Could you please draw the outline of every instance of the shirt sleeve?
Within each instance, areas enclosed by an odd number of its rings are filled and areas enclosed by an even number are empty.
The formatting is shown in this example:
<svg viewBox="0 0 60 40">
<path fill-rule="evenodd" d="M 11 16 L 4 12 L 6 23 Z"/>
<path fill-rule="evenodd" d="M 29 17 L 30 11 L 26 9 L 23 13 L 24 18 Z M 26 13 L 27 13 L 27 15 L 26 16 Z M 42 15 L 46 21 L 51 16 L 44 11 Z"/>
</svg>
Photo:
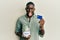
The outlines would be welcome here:
<svg viewBox="0 0 60 40">
<path fill-rule="evenodd" d="M 22 33 L 22 24 L 19 18 L 16 23 L 16 27 L 15 32 L 17 33 L 18 32 Z"/>
</svg>

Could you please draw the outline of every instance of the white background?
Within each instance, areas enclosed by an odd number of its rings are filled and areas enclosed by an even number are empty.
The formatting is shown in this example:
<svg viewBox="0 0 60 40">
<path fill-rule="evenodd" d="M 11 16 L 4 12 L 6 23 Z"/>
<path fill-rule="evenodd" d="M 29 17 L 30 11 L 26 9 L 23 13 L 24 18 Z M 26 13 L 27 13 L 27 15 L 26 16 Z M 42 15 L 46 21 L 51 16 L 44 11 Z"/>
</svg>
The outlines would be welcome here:
<svg viewBox="0 0 60 40">
<path fill-rule="evenodd" d="M 25 12 L 25 4 L 29 1 L 31 0 L 0 0 L 0 40 L 19 40 L 19 38 L 15 35 L 14 31 L 15 33 L 15 27 L 16 21 L 18 17 L 23 15 Z M 35 12 L 38 13 L 39 13 L 43 15 L 46 23 L 45 24 L 45 34 L 44 38 L 41 38 L 40 36 L 40 40 L 60 40 L 60 24 L 59 26 L 60 22 L 60 0 L 32 0 L 35 4 L 36 5 L 35 8 L 36 8 Z M 40 13 L 40 12 L 41 12 L 42 13 Z"/>
</svg>

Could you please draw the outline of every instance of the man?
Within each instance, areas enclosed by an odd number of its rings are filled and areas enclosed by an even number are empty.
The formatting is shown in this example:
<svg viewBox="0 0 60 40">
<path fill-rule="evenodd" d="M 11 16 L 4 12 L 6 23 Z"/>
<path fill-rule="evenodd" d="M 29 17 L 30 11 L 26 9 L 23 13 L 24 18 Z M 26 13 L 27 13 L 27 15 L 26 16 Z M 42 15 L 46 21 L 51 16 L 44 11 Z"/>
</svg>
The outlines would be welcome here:
<svg viewBox="0 0 60 40">
<path fill-rule="evenodd" d="M 44 35 L 44 22 L 45 24 L 43 17 L 39 22 L 37 18 L 38 17 L 34 14 L 35 8 L 35 6 L 33 2 L 28 2 L 26 5 L 25 11 L 26 9 L 26 14 L 18 18 L 16 25 L 16 31 L 15 29 L 16 36 L 17 34 L 20 38 L 20 40 L 39 40 L 39 34 L 42 35 Z M 22 31 L 25 26 L 28 26 L 30 29 L 30 34 L 32 35 L 28 35 L 28 37 L 21 36 L 23 35 L 23 31 Z"/>
</svg>

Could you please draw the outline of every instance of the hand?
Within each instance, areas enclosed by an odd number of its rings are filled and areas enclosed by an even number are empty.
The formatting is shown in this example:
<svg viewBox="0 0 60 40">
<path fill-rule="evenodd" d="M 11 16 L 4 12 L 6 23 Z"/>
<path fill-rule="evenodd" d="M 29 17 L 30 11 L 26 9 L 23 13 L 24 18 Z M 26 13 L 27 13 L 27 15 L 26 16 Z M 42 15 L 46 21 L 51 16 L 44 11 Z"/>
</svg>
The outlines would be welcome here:
<svg viewBox="0 0 60 40">
<path fill-rule="evenodd" d="M 26 39 L 30 39 L 31 35 L 30 34 L 27 38 L 26 36 Z"/>
<path fill-rule="evenodd" d="M 44 28 L 43 30 L 40 30 L 40 34 L 43 35 L 45 34 Z"/>
<path fill-rule="evenodd" d="M 24 37 L 26 40 L 30 39 L 31 35 L 27 36 L 29 37 Z"/>
<path fill-rule="evenodd" d="M 41 19 L 39 22 L 41 27 L 42 26 L 43 26 L 45 22 L 44 19 Z"/>
</svg>

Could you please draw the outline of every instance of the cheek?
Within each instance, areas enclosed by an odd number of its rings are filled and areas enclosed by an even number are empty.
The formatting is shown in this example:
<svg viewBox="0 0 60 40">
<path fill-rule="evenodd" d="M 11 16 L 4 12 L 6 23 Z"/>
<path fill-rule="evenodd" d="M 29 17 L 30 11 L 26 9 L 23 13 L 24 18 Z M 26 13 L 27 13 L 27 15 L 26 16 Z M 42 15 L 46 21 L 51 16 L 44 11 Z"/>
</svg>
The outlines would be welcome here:
<svg viewBox="0 0 60 40">
<path fill-rule="evenodd" d="M 31 10 L 31 12 L 34 12 L 34 10 Z"/>
<path fill-rule="evenodd" d="M 34 12 L 35 10 L 36 9 L 31 10 Z"/>
<path fill-rule="evenodd" d="M 26 9 L 26 11 L 29 11 L 29 9 Z"/>
</svg>

